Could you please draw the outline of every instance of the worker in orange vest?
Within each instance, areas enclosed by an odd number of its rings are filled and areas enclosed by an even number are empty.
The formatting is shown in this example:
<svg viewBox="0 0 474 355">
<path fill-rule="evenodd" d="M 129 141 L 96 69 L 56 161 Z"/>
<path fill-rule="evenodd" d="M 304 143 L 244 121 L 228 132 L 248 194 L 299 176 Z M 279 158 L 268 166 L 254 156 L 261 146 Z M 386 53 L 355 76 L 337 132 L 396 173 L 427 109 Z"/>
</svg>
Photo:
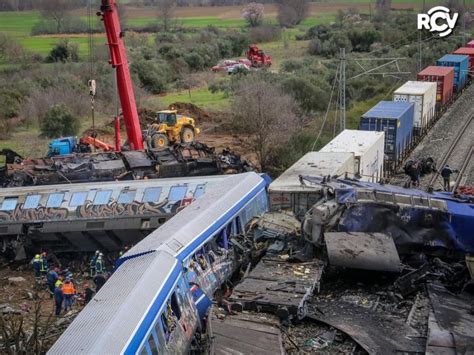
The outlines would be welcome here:
<svg viewBox="0 0 474 355">
<path fill-rule="evenodd" d="M 76 291 L 74 287 L 74 285 L 69 277 L 68 277 L 64 283 L 63 282 L 62 288 L 64 296 L 65 302 L 65 312 L 72 308 L 73 298 L 76 293 Z"/>
</svg>

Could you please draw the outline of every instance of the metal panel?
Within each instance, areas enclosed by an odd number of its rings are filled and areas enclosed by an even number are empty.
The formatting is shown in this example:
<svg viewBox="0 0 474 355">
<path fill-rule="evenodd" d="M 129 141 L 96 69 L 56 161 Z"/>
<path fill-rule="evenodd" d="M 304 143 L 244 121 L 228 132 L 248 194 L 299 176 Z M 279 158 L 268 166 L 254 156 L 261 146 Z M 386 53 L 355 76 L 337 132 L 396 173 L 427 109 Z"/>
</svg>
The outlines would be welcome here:
<svg viewBox="0 0 474 355">
<path fill-rule="evenodd" d="M 387 235 L 379 233 L 341 232 L 336 232 L 332 233 L 325 233 L 324 236 L 328 253 L 328 260 L 331 265 L 357 269 L 381 271 L 394 272 L 399 272 L 401 265 L 397 250 L 393 238 Z"/>
</svg>

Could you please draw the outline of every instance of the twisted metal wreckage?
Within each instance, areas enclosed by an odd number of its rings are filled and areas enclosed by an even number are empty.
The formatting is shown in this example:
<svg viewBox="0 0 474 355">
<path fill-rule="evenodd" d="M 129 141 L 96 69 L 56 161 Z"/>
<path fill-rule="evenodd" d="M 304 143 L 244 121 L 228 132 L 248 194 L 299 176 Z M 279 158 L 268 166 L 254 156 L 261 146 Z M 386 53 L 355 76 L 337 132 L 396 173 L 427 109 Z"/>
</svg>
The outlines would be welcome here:
<svg viewBox="0 0 474 355">
<path fill-rule="evenodd" d="M 198 142 L 189 144 L 179 144 L 160 150 L 109 152 L 74 154 L 49 158 L 33 159 L 24 159 L 18 154 L 11 150 L 2 150 L 0 154 L 5 155 L 6 163 L 4 167 L 0 169 L 0 186 L 7 187 L 41 185 L 81 182 L 125 180 L 132 180 L 154 178 L 162 178 L 240 173 L 253 170 L 249 164 L 227 148 L 216 154 L 215 149 Z"/>
</svg>

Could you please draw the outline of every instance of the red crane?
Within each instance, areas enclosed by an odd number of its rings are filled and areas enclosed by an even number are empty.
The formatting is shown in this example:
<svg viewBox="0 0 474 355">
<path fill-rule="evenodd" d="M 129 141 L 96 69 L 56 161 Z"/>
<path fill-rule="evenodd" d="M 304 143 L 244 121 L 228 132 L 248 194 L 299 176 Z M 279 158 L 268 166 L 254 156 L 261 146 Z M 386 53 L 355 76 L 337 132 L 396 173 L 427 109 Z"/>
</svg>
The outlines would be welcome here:
<svg viewBox="0 0 474 355">
<path fill-rule="evenodd" d="M 130 150 L 144 150 L 141 128 L 129 69 L 125 46 L 123 40 L 124 33 L 121 31 L 118 13 L 117 5 L 115 0 L 101 0 L 100 12 L 96 14 L 102 17 L 107 37 L 110 55 L 109 63 L 115 68 L 117 81 L 117 86 L 123 114 Z"/>
</svg>

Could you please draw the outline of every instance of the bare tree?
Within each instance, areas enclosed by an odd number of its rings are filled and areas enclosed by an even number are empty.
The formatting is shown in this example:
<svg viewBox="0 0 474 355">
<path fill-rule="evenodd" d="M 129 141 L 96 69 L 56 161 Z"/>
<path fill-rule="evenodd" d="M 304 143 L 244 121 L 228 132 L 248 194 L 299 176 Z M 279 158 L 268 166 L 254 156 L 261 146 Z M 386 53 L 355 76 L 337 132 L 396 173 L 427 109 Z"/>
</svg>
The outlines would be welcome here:
<svg viewBox="0 0 474 355">
<path fill-rule="evenodd" d="M 278 14 L 277 18 L 281 26 L 288 27 L 292 27 L 300 23 L 308 16 L 309 10 L 309 0 L 278 0 Z"/>
<path fill-rule="evenodd" d="M 282 92 L 278 87 L 267 82 L 258 75 L 252 75 L 242 79 L 238 85 L 232 104 L 232 124 L 237 131 L 245 132 L 250 135 L 249 143 L 251 147 L 256 153 L 262 171 L 266 169 L 272 162 L 276 149 L 287 143 L 295 131 L 300 127 L 301 121 L 296 115 L 296 105 L 292 97 Z"/>
<path fill-rule="evenodd" d="M 259 3 L 251 2 L 245 6 L 242 12 L 242 16 L 251 27 L 255 27 L 260 25 L 262 23 L 264 16 L 264 5 Z"/>
<path fill-rule="evenodd" d="M 158 16 L 161 21 L 162 21 L 165 32 L 166 30 L 167 32 L 170 28 L 175 15 L 175 10 L 177 6 L 177 0 L 157 0 L 157 4 L 159 12 Z"/>
<path fill-rule="evenodd" d="M 69 0 L 39 0 L 37 6 L 40 11 L 41 15 L 46 18 L 53 20 L 56 24 L 57 33 L 61 33 L 64 22 L 68 16 L 71 10 L 78 6 L 73 2 Z"/>
</svg>

